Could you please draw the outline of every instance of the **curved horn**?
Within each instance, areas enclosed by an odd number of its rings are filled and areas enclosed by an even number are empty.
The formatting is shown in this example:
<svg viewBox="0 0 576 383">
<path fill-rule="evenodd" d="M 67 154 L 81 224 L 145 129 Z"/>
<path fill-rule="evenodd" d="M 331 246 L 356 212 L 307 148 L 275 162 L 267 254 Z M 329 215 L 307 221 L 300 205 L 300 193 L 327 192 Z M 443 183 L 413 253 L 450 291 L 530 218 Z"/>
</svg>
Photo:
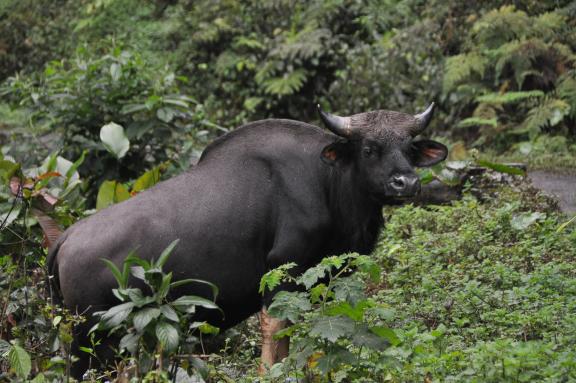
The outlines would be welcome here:
<svg viewBox="0 0 576 383">
<path fill-rule="evenodd" d="M 350 124 L 350 118 L 337 116 L 323 111 L 318 103 L 317 107 L 321 118 L 326 127 L 331 131 L 337 135 L 344 137 L 350 137 L 351 133 Z"/>
<path fill-rule="evenodd" d="M 421 113 L 414 116 L 416 122 L 415 126 L 411 129 L 410 134 L 413 136 L 420 134 L 428 125 L 433 115 L 434 111 L 435 104 L 436 103 L 432 102 L 425 111 Z"/>
</svg>

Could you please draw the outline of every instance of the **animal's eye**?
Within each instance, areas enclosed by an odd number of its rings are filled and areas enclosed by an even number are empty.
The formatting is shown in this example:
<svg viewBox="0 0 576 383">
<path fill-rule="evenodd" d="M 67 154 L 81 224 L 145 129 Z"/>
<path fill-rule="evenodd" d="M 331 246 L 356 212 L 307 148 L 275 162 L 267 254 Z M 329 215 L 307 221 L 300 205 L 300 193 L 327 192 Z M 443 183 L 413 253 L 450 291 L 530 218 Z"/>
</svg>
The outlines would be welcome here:
<svg viewBox="0 0 576 383">
<path fill-rule="evenodd" d="M 364 156 L 368 157 L 373 155 L 374 153 L 374 152 L 373 148 L 369 146 L 365 146 L 364 148 L 363 146 L 363 152 Z"/>
</svg>

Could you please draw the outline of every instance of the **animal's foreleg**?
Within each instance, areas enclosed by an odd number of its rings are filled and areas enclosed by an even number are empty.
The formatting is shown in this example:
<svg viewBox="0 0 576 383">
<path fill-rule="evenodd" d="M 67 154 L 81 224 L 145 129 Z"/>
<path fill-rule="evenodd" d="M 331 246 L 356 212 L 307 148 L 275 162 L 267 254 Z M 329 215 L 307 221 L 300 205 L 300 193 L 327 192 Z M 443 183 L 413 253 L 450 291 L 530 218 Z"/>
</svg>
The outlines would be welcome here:
<svg viewBox="0 0 576 383">
<path fill-rule="evenodd" d="M 259 369 L 259 374 L 262 375 L 275 363 L 279 362 L 288 355 L 289 347 L 289 337 L 284 337 L 279 340 L 274 340 L 273 337 L 277 332 L 285 328 L 287 324 L 287 321 L 274 318 L 269 315 L 265 307 L 263 307 L 259 314 L 260 325 L 262 336 L 262 346 L 261 361 Z"/>
</svg>

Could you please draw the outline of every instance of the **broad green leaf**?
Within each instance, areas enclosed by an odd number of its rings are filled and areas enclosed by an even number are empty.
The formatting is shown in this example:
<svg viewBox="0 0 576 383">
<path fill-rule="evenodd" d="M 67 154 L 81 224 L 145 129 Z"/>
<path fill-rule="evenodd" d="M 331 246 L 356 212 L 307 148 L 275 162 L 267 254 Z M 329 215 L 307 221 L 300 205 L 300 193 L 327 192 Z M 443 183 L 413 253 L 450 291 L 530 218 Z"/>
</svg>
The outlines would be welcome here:
<svg viewBox="0 0 576 383">
<path fill-rule="evenodd" d="M 128 302 L 113 307 L 104 313 L 101 318 L 106 328 L 112 328 L 117 326 L 123 322 L 130 314 L 135 306 L 134 302 Z"/>
<path fill-rule="evenodd" d="M 26 378 L 30 374 L 31 368 L 31 359 L 28 353 L 22 348 L 14 343 L 11 348 L 8 354 L 8 358 L 10 362 L 10 366 L 16 373 L 20 378 Z"/>
<path fill-rule="evenodd" d="M 216 335 L 219 334 L 220 330 L 218 327 L 213 326 L 206 322 L 204 322 L 197 328 L 199 329 L 201 333 L 206 334 Z"/>
<path fill-rule="evenodd" d="M 160 167 L 155 167 L 148 171 L 143 174 L 135 181 L 131 191 L 140 192 L 149 188 L 153 186 L 160 181 Z"/>
<path fill-rule="evenodd" d="M 5 184 L 6 183 L 14 176 L 14 175 L 18 170 L 20 168 L 20 164 L 16 163 L 13 162 L 8 160 L 3 159 L 1 160 L 0 161 L 0 176 Z"/>
<path fill-rule="evenodd" d="M 195 306 L 199 306 L 210 309 L 218 309 L 218 306 L 213 302 L 204 298 L 196 296 L 191 295 L 187 295 L 179 298 L 172 302 L 172 305 L 178 307 L 194 305 Z"/>
<path fill-rule="evenodd" d="M 104 181 L 100 187 L 97 197 L 97 201 L 96 206 L 97 210 L 101 210 L 111 205 L 116 203 L 121 202 L 130 198 L 130 194 L 126 188 L 123 184 L 116 181 Z"/>
<path fill-rule="evenodd" d="M 121 125 L 112 122 L 102 126 L 100 133 L 100 138 L 106 149 L 111 153 L 118 159 L 120 159 L 124 157 L 128 151 L 131 144 L 125 134 L 124 129 Z"/>
<path fill-rule="evenodd" d="M 271 316 L 280 319 L 287 319 L 295 323 L 303 313 L 311 309 L 311 304 L 308 297 L 308 294 L 303 292 L 297 292 L 279 291 L 274 297 L 273 301 L 268 308 L 268 311 Z"/>
<path fill-rule="evenodd" d="M 162 121 L 166 123 L 168 123 L 172 121 L 177 112 L 177 111 L 171 108 L 165 107 L 161 108 L 159 108 L 156 113 L 157 118 Z"/>
<path fill-rule="evenodd" d="M 178 347 L 179 341 L 179 335 L 177 329 L 172 325 L 166 322 L 161 321 L 157 323 L 155 331 L 157 338 L 165 350 L 170 351 L 174 350 Z"/>
<path fill-rule="evenodd" d="M 533 212 L 531 213 L 521 213 L 513 216 L 510 223 L 512 228 L 520 231 L 527 229 L 531 225 L 537 221 L 541 219 L 545 218 L 546 214 L 539 212 Z"/>
<path fill-rule="evenodd" d="M 181 280 L 173 282 L 172 282 L 170 286 L 171 288 L 175 288 L 186 284 L 193 283 L 207 284 L 212 290 L 213 294 L 213 300 L 215 301 L 219 293 L 219 291 L 218 287 L 214 284 L 210 282 L 202 280 L 190 278 Z"/>
<path fill-rule="evenodd" d="M 145 308 L 136 312 L 133 318 L 133 323 L 135 328 L 138 332 L 142 332 L 150 322 L 158 317 L 161 313 L 160 309 L 156 308 Z"/>
<path fill-rule="evenodd" d="M 176 322 L 179 322 L 179 317 L 177 313 L 171 306 L 167 305 L 163 305 L 159 308 L 163 316 L 169 320 Z"/>
<path fill-rule="evenodd" d="M 361 346 L 370 348 L 376 350 L 383 350 L 386 346 L 387 340 L 379 336 L 374 333 L 369 331 L 365 328 L 360 329 L 352 338 L 352 343 L 357 346 Z"/>
<path fill-rule="evenodd" d="M 386 339 L 391 345 L 396 346 L 400 344 L 401 342 L 393 330 L 387 327 L 383 326 L 378 326 L 370 328 L 370 332 L 371 331 L 380 337 Z"/>
<path fill-rule="evenodd" d="M 325 276 L 330 267 L 325 265 L 320 264 L 306 270 L 298 279 L 298 282 L 303 284 L 308 290 L 315 284 L 316 284 L 319 279 Z"/>
<path fill-rule="evenodd" d="M 341 316 L 337 316 L 335 317 L 321 317 L 317 319 L 310 330 L 309 334 L 313 336 L 317 336 L 323 339 L 325 339 L 333 343 L 340 337 L 349 337 L 354 333 L 355 325 L 354 321 L 349 318 Z"/>
<path fill-rule="evenodd" d="M 132 354 L 133 354 L 137 351 L 138 343 L 139 339 L 140 341 L 141 334 L 137 333 L 128 333 L 121 338 L 119 345 L 120 350 L 125 349 Z"/>
</svg>

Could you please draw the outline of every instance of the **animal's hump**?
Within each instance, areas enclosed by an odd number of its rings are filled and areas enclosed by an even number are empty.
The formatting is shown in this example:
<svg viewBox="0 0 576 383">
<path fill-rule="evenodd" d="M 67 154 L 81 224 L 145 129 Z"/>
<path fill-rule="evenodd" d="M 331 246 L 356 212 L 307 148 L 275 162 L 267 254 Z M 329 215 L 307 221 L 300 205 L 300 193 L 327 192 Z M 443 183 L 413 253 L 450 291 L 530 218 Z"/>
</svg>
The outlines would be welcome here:
<svg viewBox="0 0 576 383">
<path fill-rule="evenodd" d="M 309 136 L 314 136 L 321 137 L 329 133 L 316 126 L 307 123 L 294 120 L 284 119 L 267 119 L 248 123 L 218 138 L 206 147 L 201 156 L 200 162 L 213 152 L 232 148 L 237 145 L 252 145 L 254 146 L 272 144 L 275 140 L 285 138 L 303 138 Z"/>
</svg>

